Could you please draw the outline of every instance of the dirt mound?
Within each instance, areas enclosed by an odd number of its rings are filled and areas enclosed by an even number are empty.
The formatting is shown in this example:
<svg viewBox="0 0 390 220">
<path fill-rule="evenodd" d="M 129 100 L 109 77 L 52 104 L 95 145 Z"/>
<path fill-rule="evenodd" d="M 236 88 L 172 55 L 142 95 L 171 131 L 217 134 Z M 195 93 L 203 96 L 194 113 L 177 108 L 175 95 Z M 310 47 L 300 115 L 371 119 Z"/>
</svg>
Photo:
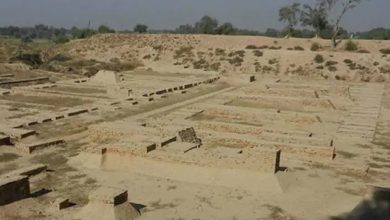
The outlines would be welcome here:
<svg viewBox="0 0 390 220">
<path fill-rule="evenodd" d="M 356 81 L 369 81 L 388 80 L 389 76 L 382 68 L 390 59 L 381 53 L 381 49 L 389 47 L 390 41 L 377 41 L 355 40 L 359 50 L 353 51 L 345 51 L 343 41 L 337 49 L 331 49 L 329 40 L 315 39 L 282 39 L 262 37 L 244 36 L 181 35 L 165 34 L 146 34 L 142 35 L 130 34 L 106 34 L 97 35 L 85 40 L 77 40 L 51 49 L 45 52 L 44 56 L 48 59 L 53 56 L 65 53 L 72 57 L 107 62 L 114 60 L 121 62 L 137 61 L 142 63 L 146 67 L 150 67 L 157 71 L 174 72 L 181 72 L 190 71 L 195 72 L 242 73 L 254 73 L 268 75 L 292 75 L 330 79 Z M 319 55 L 323 59 L 315 59 Z"/>
</svg>

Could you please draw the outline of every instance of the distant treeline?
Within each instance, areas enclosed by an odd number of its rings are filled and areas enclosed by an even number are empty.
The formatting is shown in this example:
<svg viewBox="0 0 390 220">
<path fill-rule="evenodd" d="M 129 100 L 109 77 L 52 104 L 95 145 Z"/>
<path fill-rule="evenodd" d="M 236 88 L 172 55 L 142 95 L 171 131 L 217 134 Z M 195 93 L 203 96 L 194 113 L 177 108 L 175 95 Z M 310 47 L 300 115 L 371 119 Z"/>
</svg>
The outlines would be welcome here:
<svg viewBox="0 0 390 220">
<path fill-rule="evenodd" d="M 16 38 L 20 39 L 24 42 L 29 42 L 35 39 L 46 39 L 51 40 L 57 43 L 65 43 L 72 39 L 80 39 L 87 38 L 98 33 L 116 33 L 164 33 L 187 34 L 202 34 L 225 35 L 247 35 L 256 36 L 279 37 L 283 37 L 287 35 L 286 30 L 279 30 L 270 28 L 263 32 L 236 28 L 233 24 L 227 22 L 220 24 L 217 19 L 208 16 L 204 16 L 199 21 L 192 25 L 188 24 L 180 26 L 174 30 L 148 30 L 148 26 L 141 24 L 136 25 L 132 30 L 123 30 L 119 31 L 104 25 L 99 26 L 97 29 L 87 28 L 81 28 L 73 27 L 69 29 L 63 28 L 58 28 L 41 24 L 30 27 L 18 27 L 16 26 L 0 27 L 0 36 Z M 355 38 L 362 39 L 390 40 L 390 29 L 382 28 L 376 28 L 365 32 L 354 33 L 341 29 L 338 35 L 342 38 L 348 38 L 353 35 Z M 316 31 L 307 29 L 294 29 L 292 36 L 300 38 L 311 38 L 316 36 Z M 325 39 L 330 39 L 333 31 L 331 28 L 322 30 L 320 36 Z"/>
</svg>

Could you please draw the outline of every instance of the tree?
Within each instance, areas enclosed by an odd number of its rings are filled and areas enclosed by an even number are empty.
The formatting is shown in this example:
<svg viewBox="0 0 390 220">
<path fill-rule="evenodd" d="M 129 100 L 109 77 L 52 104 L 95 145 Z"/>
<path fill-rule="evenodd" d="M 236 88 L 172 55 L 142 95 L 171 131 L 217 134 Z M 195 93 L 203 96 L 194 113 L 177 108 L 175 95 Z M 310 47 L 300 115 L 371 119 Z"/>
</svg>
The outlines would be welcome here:
<svg viewBox="0 0 390 220">
<path fill-rule="evenodd" d="M 205 15 L 207 16 L 202 17 L 200 21 L 196 22 L 195 27 L 195 28 L 198 33 L 207 34 L 215 34 L 218 26 L 218 20 L 209 16 Z"/>
<path fill-rule="evenodd" d="M 337 38 L 339 34 L 340 30 L 340 25 L 343 18 L 346 13 L 352 9 L 358 6 L 363 0 L 319 0 L 319 2 L 320 6 L 325 8 L 328 12 L 330 12 L 339 4 L 341 4 L 341 10 L 337 17 L 336 18 L 333 27 L 333 31 L 331 39 L 332 47 L 334 48 L 338 45 L 339 41 L 337 41 Z"/>
<path fill-rule="evenodd" d="M 143 24 L 138 24 L 134 27 L 133 31 L 134 29 L 134 32 L 139 33 L 146 33 L 148 30 L 148 26 Z"/>
<path fill-rule="evenodd" d="M 223 24 L 216 29 L 216 33 L 222 35 L 230 35 L 235 33 L 236 31 L 236 30 L 232 24 L 230 23 L 225 23 Z"/>
<path fill-rule="evenodd" d="M 265 36 L 270 37 L 279 37 L 281 34 L 282 33 L 278 30 L 271 28 L 267 28 L 265 32 L 264 33 Z"/>
<path fill-rule="evenodd" d="M 196 33 L 196 29 L 191 25 L 189 24 L 185 24 L 187 25 L 180 25 L 175 31 L 176 33 L 183 34 L 192 34 Z"/>
<path fill-rule="evenodd" d="M 293 35 L 294 28 L 298 23 L 298 18 L 300 11 L 300 4 L 298 3 L 293 3 L 292 5 L 284 6 L 279 9 L 279 21 L 283 22 L 287 22 L 288 26 L 287 27 L 288 34 L 287 37 L 289 37 Z"/>
<path fill-rule="evenodd" d="M 109 27 L 104 25 L 100 25 L 98 29 L 98 32 L 101 33 L 115 33 L 115 30 L 114 30 Z"/>
<path fill-rule="evenodd" d="M 96 34 L 96 31 L 91 29 L 77 29 L 77 31 L 73 33 L 72 34 L 74 38 L 79 39 L 83 39 L 88 38 Z"/>
<path fill-rule="evenodd" d="M 302 11 L 301 12 L 301 22 L 303 26 L 311 26 L 315 30 L 316 36 L 317 37 L 319 37 L 322 30 L 326 29 L 327 25 L 328 25 L 327 16 L 327 12 L 324 6 L 320 5 L 316 5 L 315 7 L 311 7 L 310 5 L 305 4 Z"/>
</svg>

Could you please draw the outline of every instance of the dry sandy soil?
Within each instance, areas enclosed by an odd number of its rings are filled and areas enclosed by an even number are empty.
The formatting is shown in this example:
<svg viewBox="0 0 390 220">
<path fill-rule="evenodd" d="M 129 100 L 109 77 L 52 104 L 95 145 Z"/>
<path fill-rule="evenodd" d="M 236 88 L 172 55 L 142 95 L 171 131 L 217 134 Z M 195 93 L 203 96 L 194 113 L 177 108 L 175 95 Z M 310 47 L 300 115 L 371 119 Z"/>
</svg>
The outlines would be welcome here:
<svg viewBox="0 0 390 220">
<path fill-rule="evenodd" d="M 1 64 L 0 89 L 0 219 L 176 219 L 189 219 L 334 220 L 376 215 L 382 220 L 389 218 L 390 156 L 390 110 L 389 57 L 381 53 L 381 49 L 390 48 L 390 41 L 358 41 L 359 51 L 347 52 L 341 47 L 333 50 L 327 46 L 330 42 L 318 39 L 278 39 L 258 37 L 234 37 L 191 35 L 114 35 L 108 34 L 72 42 L 51 48 L 43 52 L 46 61 L 59 54 L 78 60 L 120 63 L 136 62 L 144 65 L 136 70 L 119 72 L 101 71 L 91 77 L 83 77 L 70 74 L 31 69 L 23 64 Z M 16 183 L 9 180 L 27 175 L 31 192 L 16 199 L 21 187 L 5 188 Z M 310 50 L 314 41 L 323 47 L 317 51 Z M 60 210 L 60 202 L 69 199 L 68 207 Z M 324 60 L 318 63 L 313 59 L 320 54 Z M 5 196 L 12 198 L 3 203 Z M 35 171 L 37 165 L 44 168 Z"/>
</svg>

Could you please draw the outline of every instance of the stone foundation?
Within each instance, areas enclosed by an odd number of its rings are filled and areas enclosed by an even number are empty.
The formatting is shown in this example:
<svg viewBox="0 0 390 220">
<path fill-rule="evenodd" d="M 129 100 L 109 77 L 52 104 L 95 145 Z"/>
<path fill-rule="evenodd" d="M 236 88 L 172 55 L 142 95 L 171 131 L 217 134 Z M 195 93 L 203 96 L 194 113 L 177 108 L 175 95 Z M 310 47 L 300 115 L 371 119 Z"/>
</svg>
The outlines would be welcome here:
<svg viewBox="0 0 390 220">
<path fill-rule="evenodd" d="M 25 176 L 1 176 L 0 179 L 0 205 L 4 205 L 7 204 L 29 197 L 30 193 L 29 177 Z"/>
</svg>

